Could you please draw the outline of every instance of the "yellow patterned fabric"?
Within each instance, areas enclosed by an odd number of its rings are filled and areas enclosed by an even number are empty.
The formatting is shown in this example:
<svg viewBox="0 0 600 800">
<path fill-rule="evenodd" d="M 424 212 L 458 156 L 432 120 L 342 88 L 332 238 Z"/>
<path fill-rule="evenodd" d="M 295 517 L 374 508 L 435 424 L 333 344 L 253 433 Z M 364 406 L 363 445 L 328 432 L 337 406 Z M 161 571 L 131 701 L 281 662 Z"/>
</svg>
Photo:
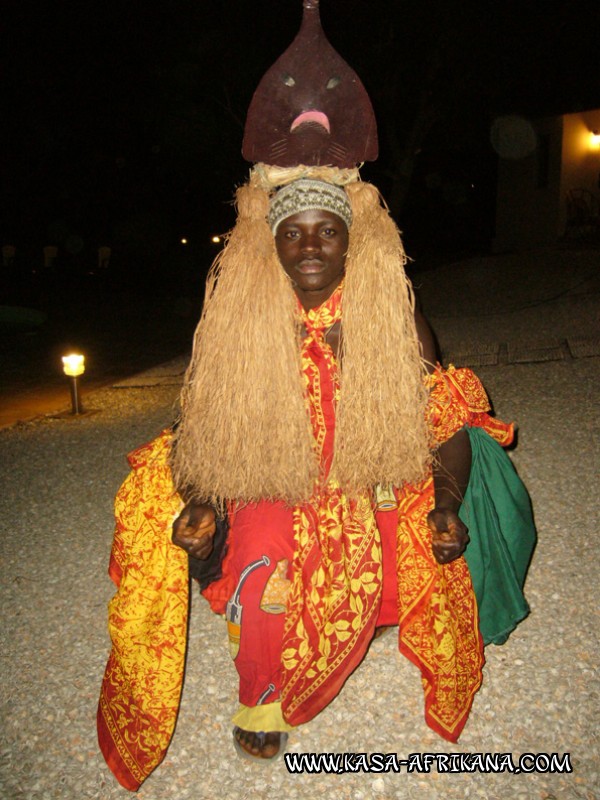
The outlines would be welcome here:
<svg viewBox="0 0 600 800">
<path fill-rule="evenodd" d="M 463 557 L 443 566 L 437 563 L 432 555 L 431 538 L 426 519 L 435 502 L 432 476 L 415 486 L 406 485 L 398 494 L 397 566 L 400 634 L 400 650 L 420 668 L 425 692 L 425 714 L 428 724 L 442 736 L 452 741 L 457 739 L 466 721 L 474 695 L 481 683 L 483 662 L 483 642 L 479 632 L 477 608 L 468 567 Z M 428 415 L 433 447 L 439 446 L 465 426 L 482 428 L 502 445 L 508 445 L 513 439 L 513 426 L 489 416 L 490 404 L 483 386 L 475 374 L 469 369 L 457 369 L 451 364 L 446 371 L 439 365 L 428 378 L 430 393 Z"/>
<path fill-rule="evenodd" d="M 119 590 L 109 604 L 109 624 L 112 646 L 102 686 L 97 718 L 100 747 L 108 764 L 122 785 L 135 791 L 163 758 L 173 732 L 179 706 L 186 650 L 188 611 L 188 560 L 185 552 L 171 543 L 171 524 L 183 504 L 174 489 L 168 463 L 171 435 L 165 431 L 159 438 L 131 454 L 129 460 L 133 469 L 118 492 L 115 505 L 116 527 L 109 571 Z"/>
<path fill-rule="evenodd" d="M 438 364 L 436 369 L 426 378 L 429 386 L 428 422 L 432 435 L 432 448 L 439 446 L 466 425 L 472 427 L 482 427 L 497 441 L 504 446 L 511 444 L 514 434 L 514 426 L 503 422 L 489 415 L 490 405 L 486 392 L 477 376 L 469 369 L 464 368 L 458 369 L 452 364 L 445 370 Z"/>
<path fill-rule="evenodd" d="M 294 531 L 296 539 L 296 552 L 284 632 L 282 659 L 283 669 L 282 706 L 285 719 L 295 725 L 310 719 L 335 697 L 346 679 L 362 658 L 373 635 L 379 607 L 382 582 L 381 546 L 370 497 L 366 495 L 349 501 L 334 485 L 309 506 L 294 509 Z"/>
<path fill-rule="evenodd" d="M 434 506 L 433 479 L 429 478 L 417 487 L 407 486 L 399 494 L 397 552 L 398 601 L 399 605 L 400 651 L 421 669 L 425 698 L 425 715 L 428 725 L 446 739 L 456 741 L 466 721 L 474 695 L 482 681 L 483 643 L 479 634 L 477 608 L 468 567 L 463 557 L 444 565 L 439 565 L 432 555 L 431 537 L 426 518 Z"/>
</svg>

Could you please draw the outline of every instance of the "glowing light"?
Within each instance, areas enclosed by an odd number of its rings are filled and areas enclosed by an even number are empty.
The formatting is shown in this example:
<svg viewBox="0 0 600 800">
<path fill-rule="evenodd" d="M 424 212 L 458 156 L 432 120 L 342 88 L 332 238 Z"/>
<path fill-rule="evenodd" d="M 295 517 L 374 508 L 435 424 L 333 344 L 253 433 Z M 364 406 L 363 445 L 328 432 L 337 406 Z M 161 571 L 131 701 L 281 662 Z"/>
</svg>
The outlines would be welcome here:
<svg viewBox="0 0 600 800">
<path fill-rule="evenodd" d="M 216 244 L 219 244 L 221 241 L 221 237 L 217 235 L 214 235 L 211 239 L 212 242 Z"/>
<path fill-rule="evenodd" d="M 187 238 L 183 238 L 179 241 L 181 241 L 181 244 L 186 245 L 188 242 Z"/>
<path fill-rule="evenodd" d="M 592 148 L 596 149 L 600 149 L 600 133 L 597 129 L 590 132 L 590 144 Z"/>
<path fill-rule="evenodd" d="M 63 367 L 64 374 L 70 377 L 77 377 L 83 374 L 85 370 L 85 360 L 83 355 L 79 354 L 71 354 L 62 357 Z"/>
</svg>

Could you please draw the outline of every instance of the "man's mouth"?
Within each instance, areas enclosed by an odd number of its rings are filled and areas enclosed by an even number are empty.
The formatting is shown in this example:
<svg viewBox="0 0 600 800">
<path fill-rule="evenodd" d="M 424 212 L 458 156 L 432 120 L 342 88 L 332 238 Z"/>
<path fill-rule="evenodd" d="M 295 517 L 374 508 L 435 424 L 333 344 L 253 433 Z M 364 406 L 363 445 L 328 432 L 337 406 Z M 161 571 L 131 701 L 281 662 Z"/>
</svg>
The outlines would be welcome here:
<svg viewBox="0 0 600 800">
<path fill-rule="evenodd" d="M 305 259 L 300 262 L 297 266 L 298 271 L 302 272 L 304 274 L 308 274 L 317 273 L 323 270 L 325 266 L 321 260 L 309 259 Z"/>
</svg>

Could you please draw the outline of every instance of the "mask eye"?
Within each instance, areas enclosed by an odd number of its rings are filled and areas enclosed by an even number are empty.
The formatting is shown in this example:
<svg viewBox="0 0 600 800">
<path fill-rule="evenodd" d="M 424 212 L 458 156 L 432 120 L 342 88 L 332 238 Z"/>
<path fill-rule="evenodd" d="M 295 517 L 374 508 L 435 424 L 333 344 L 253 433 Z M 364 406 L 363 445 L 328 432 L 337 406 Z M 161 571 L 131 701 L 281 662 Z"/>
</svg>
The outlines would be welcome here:
<svg viewBox="0 0 600 800">
<path fill-rule="evenodd" d="M 296 81 L 295 80 L 292 76 L 288 74 L 283 74 L 282 79 L 285 85 L 289 87 L 292 87 L 296 85 Z"/>
<path fill-rule="evenodd" d="M 340 84 L 341 80 L 339 77 L 335 76 L 332 76 L 327 83 L 327 87 L 326 88 L 330 90 L 335 88 Z"/>
</svg>

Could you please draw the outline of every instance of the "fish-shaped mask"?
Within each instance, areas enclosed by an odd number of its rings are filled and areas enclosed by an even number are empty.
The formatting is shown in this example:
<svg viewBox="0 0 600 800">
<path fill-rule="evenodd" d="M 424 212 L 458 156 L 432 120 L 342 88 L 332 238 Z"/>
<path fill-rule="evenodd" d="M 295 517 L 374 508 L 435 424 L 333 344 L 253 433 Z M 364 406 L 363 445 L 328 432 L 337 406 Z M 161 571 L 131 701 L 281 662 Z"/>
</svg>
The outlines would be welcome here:
<svg viewBox="0 0 600 800">
<path fill-rule="evenodd" d="M 341 168 L 351 168 L 365 161 L 374 161 L 378 154 L 377 128 L 373 109 L 366 91 L 357 75 L 333 48 L 325 36 L 321 26 L 318 0 L 304 0 L 302 26 L 292 44 L 264 75 L 252 99 L 247 116 L 242 151 L 244 158 L 251 162 L 262 162 L 281 167 L 292 167 L 299 164 L 335 166 Z"/>
</svg>

